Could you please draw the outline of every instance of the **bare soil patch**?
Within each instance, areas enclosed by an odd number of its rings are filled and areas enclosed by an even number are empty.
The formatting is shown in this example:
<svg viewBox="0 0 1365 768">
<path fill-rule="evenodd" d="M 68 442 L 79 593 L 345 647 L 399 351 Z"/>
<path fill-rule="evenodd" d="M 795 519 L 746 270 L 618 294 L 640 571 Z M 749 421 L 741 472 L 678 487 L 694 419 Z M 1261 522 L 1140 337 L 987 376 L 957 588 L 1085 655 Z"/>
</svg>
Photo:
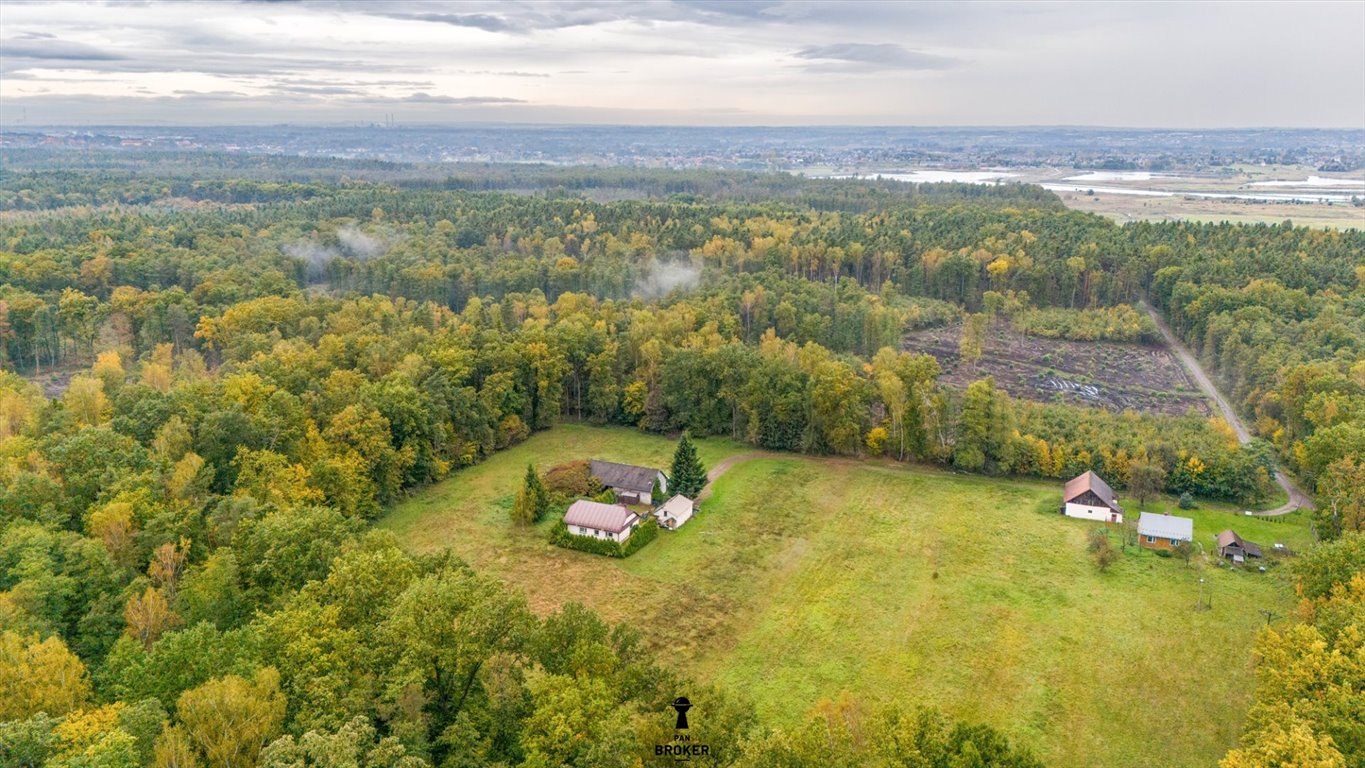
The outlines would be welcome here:
<svg viewBox="0 0 1365 768">
<path fill-rule="evenodd" d="M 1167 346 L 1106 342 L 1083 342 L 1059 340 L 1023 335 L 1004 323 L 998 323 L 988 332 L 980 360 L 973 366 L 963 365 L 960 359 L 961 324 L 909 332 L 903 339 L 904 350 L 932 354 L 944 369 L 940 381 L 961 388 L 975 380 L 989 376 L 1012 396 L 1039 402 L 1063 402 L 1099 407 L 1120 413 L 1125 410 L 1182 416 L 1191 410 L 1204 415 L 1211 413 L 1209 404 Z"/>
</svg>

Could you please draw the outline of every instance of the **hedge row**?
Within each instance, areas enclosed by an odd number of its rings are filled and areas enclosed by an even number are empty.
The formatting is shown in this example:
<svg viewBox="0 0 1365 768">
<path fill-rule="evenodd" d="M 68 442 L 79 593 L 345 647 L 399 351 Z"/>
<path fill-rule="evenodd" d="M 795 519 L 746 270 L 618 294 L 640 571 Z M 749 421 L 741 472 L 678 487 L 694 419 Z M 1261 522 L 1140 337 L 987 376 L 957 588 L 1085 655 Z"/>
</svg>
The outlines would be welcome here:
<svg viewBox="0 0 1365 768">
<path fill-rule="evenodd" d="M 552 544 L 565 548 L 618 558 L 628 557 L 656 538 L 659 530 L 657 523 L 652 518 L 643 521 L 623 544 L 613 541 L 572 534 L 568 530 L 566 523 L 562 520 L 556 523 L 551 531 L 549 539 Z"/>
</svg>

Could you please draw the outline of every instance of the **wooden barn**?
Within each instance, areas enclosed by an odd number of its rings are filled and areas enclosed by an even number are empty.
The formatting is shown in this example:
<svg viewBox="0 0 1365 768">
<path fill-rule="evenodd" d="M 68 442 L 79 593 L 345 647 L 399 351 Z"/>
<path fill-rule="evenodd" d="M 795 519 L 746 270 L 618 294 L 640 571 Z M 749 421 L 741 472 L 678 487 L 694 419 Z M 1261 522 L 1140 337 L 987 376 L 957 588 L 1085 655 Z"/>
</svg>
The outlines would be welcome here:
<svg viewBox="0 0 1365 768">
<path fill-rule="evenodd" d="M 1123 523 L 1123 509 L 1117 504 L 1117 496 L 1106 482 L 1092 471 L 1088 471 L 1065 483 L 1061 512 L 1067 516 L 1076 518 L 1116 523 Z"/>
<path fill-rule="evenodd" d="M 1220 557 L 1233 560 L 1235 562 L 1244 562 L 1246 558 L 1263 558 L 1262 551 L 1257 544 L 1242 539 L 1235 531 L 1229 529 L 1217 534 L 1217 546 Z"/>
<path fill-rule="evenodd" d="M 662 470 L 599 460 L 590 460 L 590 474 L 598 479 L 605 488 L 611 489 L 622 503 L 650 505 L 654 504 L 653 491 L 656 481 L 661 493 L 667 493 L 667 479 Z"/>
</svg>

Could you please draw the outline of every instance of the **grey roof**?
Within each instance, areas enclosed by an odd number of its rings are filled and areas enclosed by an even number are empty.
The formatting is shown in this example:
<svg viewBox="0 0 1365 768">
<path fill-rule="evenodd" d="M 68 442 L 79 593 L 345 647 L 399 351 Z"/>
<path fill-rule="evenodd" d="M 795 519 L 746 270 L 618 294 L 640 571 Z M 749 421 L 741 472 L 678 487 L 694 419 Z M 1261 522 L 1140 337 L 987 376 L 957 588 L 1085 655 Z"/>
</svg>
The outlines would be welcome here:
<svg viewBox="0 0 1365 768">
<path fill-rule="evenodd" d="M 590 460 L 590 474 L 600 480 L 606 487 L 624 489 L 630 491 L 645 493 L 652 492 L 656 477 L 662 473 L 657 469 L 597 460 Z"/>
<path fill-rule="evenodd" d="M 675 516 L 685 512 L 690 514 L 694 509 L 694 501 L 680 494 L 674 496 L 658 508 L 657 512 L 662 513 L 667 516 L 671 515 Z"/>
<path fill-rule="evenodd" d="M 606 531 L 613 533 L 619 533 L 634 524 L 638 519 L 637 515 L 621 505 L 607 504 L 585 500 L 577 500 L 565 512 L 564 520 L 566 524 Z"/>
<path fill-rule="evenodd" d="M 1144 512 L 1139 516 L 1138 529 L 1139 535 L 1170 539 L 1193 541 L 1193 520 L 1189 518 Z"/>
</svg>

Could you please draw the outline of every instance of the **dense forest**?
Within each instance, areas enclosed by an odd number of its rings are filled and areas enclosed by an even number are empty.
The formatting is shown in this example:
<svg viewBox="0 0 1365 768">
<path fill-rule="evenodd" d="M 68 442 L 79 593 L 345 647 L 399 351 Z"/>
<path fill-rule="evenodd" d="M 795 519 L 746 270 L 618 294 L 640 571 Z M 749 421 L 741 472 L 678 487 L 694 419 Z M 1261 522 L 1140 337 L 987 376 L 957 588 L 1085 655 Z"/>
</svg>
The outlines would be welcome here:
<svg viewBox="0 0 1365 768">
<path fill-rule="evenodd" d="M 1264 653 L 1291 659 L 1321 652 L 1305 633 L 1317 632 L 1346 653 L 1360 643 L 1360 538 L 1365 508 L 1365 234 L 1278 226 L 1118 225 L 1066 209 L 1038 187 L 873 183 L 740 174 L 490 167 L 443 172 L 372 163 L 322 173 L 316 160 L 218 158 L 216 172 L 191 177 L 170 154 L 157 174 L 122 167 L 6 170 L 0 183 L 0 760 L 4 765 L 315 766 L 638 765 L 671 730 L 661 713 L 679 689 L 703 690 L 657 665 L 627 627 L 610 627 L 577 606 L 537 618 L 518 595 L 447 556 L 413 557 L 366 524 L 396 499 L 567 419 L 731 437 L 769 449 L 929 462 L 972 472 L 1064 478 L 1092 468 L 1119 484 L 1155 472 L 1170 493 L 1248 501 L 1265 498 L 1278 459 L 1319 493 L 1319 536 L 1342 540 L 1302 561 L 1303 625 L 1266 639 Z M 1013 400 L 988 377 L 957 390 L 940 382 L 941 361 L 903 342 L 908 329 L 962 322 L 964 352 L 999 323 L 1051 338 L 1151 341 L 1153 327 L 1130 306 L 1147 298 L 1212 367 L 1260 439 L 1244 447 L 1223 421 Z M 862 712 L 853 701 L 830 702 L 796 730 L 769 728 L 736 693 L 710 691 L 704 736 L 721 765 L 1036 765 L 1036 760 L 989 728 L 946 721 L 928 709 Z M 1331 706 L 1305 707 L 1268 681 L 1238 766 L 1300 738 L 1361 764 L 1365 738 L 1347 722 L 1360 696 L 1337 679 Z M 1312 675 L 1296 682 L 1309 694 L 1324 691 Z"/>
</svg>

